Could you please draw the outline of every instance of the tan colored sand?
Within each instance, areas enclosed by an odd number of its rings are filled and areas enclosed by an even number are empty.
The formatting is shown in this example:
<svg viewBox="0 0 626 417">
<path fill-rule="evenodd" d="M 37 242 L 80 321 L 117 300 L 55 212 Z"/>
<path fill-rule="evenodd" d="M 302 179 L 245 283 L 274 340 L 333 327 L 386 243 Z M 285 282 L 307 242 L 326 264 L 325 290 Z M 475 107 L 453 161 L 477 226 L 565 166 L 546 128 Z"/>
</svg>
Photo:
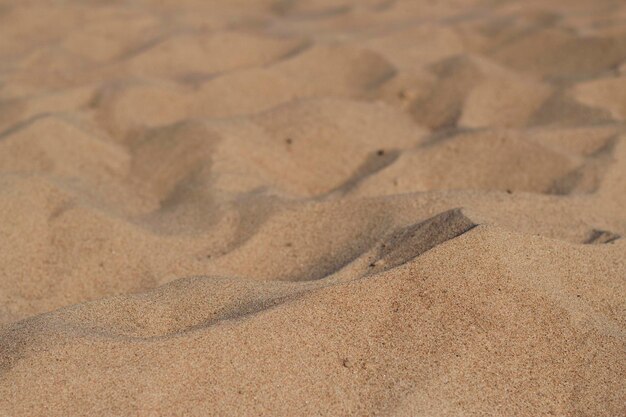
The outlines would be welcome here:
<svg viewBox="0 0 626 417">
<path fill-rule="evenodd" d="M 0 1 L 0 416 L 258 416 L 344 415 L 419 416 L 503 415 L 626 416 L 626 6 L 622 0 L 295 0 Z"/>
</svg>

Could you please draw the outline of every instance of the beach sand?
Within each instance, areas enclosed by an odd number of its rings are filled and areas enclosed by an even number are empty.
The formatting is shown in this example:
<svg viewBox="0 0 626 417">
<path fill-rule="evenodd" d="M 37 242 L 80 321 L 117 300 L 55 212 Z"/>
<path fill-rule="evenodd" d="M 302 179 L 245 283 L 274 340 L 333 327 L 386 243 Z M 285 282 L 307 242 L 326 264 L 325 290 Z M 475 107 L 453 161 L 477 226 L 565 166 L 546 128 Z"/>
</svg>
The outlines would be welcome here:
<svg viewBox="0 0 626 417">
<path fill-rule="evenodd" d="M 0 0 L 0 416 L 471 416 L 624 416 L 626 412 L 626 6 L 622 0 L 150 0 L 120 1 Z"/>
</svg>

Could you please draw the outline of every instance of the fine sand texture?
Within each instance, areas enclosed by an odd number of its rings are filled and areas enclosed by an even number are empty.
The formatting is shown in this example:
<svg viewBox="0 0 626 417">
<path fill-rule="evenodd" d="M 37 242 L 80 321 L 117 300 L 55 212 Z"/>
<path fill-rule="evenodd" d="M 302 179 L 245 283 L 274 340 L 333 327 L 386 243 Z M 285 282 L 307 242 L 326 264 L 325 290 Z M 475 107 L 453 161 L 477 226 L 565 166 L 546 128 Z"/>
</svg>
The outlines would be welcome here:
<svg viewBox="0 0 626 417">
<path fill-rule="evenodd" d="M 0 0 L 0 416 L 626 416 L 626 1 L 615 0 Z"/>
</svg>

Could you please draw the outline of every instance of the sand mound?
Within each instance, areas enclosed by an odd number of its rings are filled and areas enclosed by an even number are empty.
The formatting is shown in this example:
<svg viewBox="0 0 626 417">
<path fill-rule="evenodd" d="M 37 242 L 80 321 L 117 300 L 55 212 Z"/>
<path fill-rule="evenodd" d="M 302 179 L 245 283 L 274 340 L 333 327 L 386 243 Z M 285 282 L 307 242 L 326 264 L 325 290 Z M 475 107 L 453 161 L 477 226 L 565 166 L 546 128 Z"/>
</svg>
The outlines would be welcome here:
<svg viewBox="0 0 626 417">
<path fill-rule="evenodd" d="M 626 6 L 618 0 L 277 1 L 205 0 L 49 2 L 30 0 L 15 4 L 0 0 L 0 387 L 0 416 L 84 415 L 394 415 L 613 415 L 626 414 L 626 105 Z"/>
<path fill-rule="evenodd" d="M 194 409 L 198 397 L 215 399 L 225 413 L 347 413 L 446 414 L 500 412 L 507 414 L 526 413 L 530 407 L 540 413 L 570 414 L 573 409 L 582 414 L 615 413 L 623 408 L 620 392 L 623 374 L 623 321 L 613 313 L 623 302 L 623 249 L 598 252 L 481 227 L 386 272 L 334 283 L 317 281 L 317 285 L 251 284 L 239 280 L 208 278 L 186 279 L 140 296 L 127 296 L 73 307 L 6 327 L 2 340 L 3 351 L 11 353 L 1 366 L 12 384 L 3 386 L 3 396 L 35 413 L 142 412 L 203 414 L 202 408 Z M 622 266 L 597 281 L 587 274 L 608 259 Z M 585 384 L 556 384 L 554 380 L 574 382 L 583 368 Z M 550 258 L 552 280 L 544 282 L 546 257 Z M 65 380 L 63 390 L 42 389 L 56 385 Z M 92 391 L 93 379 L 99 379 L 97 394 Z M 285 369 L 298 368 L 297 375 L 286 374 Z M 32 389 L 35 374 L 39 389 Z M 514 253 L 524 251 L 524 260 Z M 299 389 L 306 384 L 306 395 Z"/>
</svg>

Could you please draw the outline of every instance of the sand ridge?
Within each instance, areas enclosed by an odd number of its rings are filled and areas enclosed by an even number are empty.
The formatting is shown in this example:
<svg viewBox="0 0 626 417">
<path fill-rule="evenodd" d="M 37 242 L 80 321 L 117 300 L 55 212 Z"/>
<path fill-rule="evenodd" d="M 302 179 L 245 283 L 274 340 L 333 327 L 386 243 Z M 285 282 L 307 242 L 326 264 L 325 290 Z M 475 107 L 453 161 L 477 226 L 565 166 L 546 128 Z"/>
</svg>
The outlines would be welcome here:
<svg viewBox="0 0 626 417">
<path fill-rule="evenodd" d="M 443 0 L 292 1 L 254 0 L 21 1 L 0 2 L 0 416 L 99 415 L 393 415 L 621 415 L 626 413 L 626 70 L 626 6 L 617 0 Z"/>
</svg>

